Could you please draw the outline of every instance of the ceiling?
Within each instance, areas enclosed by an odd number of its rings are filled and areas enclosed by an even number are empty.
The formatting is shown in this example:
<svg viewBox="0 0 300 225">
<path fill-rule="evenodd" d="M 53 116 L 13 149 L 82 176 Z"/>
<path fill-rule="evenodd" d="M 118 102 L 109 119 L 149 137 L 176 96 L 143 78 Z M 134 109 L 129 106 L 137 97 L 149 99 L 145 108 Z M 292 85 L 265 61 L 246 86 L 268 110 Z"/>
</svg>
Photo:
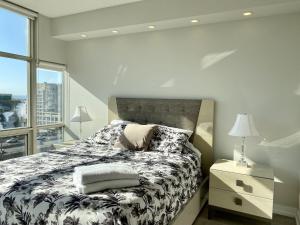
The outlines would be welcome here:
<svg viewBox="0 0 300 225">
<path fill-rule="evenodd" d="M 300 0 L 145 0 L 137 3 L 129 4 L 116 7 L 107 8 L 52 19 L 52 36 L 59 39 L 67 41 L 118 35 L 175 28 L 204 24 L 238 20 L 297 12 L 300 12 Z M 245 11 L 250 11 L 254 14 L 251 16 L 242 16 Z M 192 20 L 197 20 L 197 23 L 191 23 Z M 155 26 L 152 30 L 149 26 Z"/>
<path fill-rule="evenodd" d="M 70 15 L 94 10 L 99 9 L 122 5 L 130 3 L 142 1 L 143 0 L 9 0 L 9 1 L 22 6 L 28 8 L 48 17 L 52 18 Z"/>
<path fill-rule="evenodd" d="M 166 29 L 230 21 L 290 13 L 300 12 L 300 0 L 7 0 L 38 12 L 43 15 L 51 18 L 51 35 L 55 38 L 67 41 L 81 40 L 81 39 L 102 37 Z M 251 16 L 243 17 L 243 13 L 248 11 L 253 12 Z M 192 20 L 197 20 L 197 23 L 191 23 Z"/>
</svg>

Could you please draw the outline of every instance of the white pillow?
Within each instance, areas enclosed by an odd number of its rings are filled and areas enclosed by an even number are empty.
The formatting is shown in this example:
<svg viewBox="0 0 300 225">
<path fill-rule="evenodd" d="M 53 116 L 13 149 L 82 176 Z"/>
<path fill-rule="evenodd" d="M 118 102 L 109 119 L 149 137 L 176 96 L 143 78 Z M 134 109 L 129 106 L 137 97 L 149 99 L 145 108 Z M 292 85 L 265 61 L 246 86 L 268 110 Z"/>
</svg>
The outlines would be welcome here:
<svg viewBox="0 0 300 225">
<path fill-rule="evenodd" d="M 125 124 L 123 125 L 132 124 L 134 123 L 134 122 L 123 120 L 112 120 L 110 124 L 112 126 L 116 126 Z"/>
<path fill-rule="evenodd" d="M 187 142 L 186 145 L 186 147 L 190 149 L 194 152 L 195 152 L 197 156 L 201 159 L 201 155 L 202 155 L 199 149 L 194 146 L 191 142 Z"/>
</svg>

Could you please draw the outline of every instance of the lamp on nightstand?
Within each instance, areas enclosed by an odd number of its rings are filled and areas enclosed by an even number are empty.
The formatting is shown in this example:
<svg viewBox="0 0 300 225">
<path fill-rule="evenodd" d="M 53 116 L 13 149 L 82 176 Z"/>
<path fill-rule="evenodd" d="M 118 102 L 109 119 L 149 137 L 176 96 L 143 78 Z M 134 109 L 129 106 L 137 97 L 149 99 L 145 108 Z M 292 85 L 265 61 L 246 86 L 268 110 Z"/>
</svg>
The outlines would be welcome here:
<svg viewBox="0 0 300 225">
<path fill-rule="evenodd" d="M 254 121 L 252 115 L 245 113 L 243 114 L 238 114 L 235 122 L 232 128 L 228 134 L 231 136 L 241 137 L 242 139 L 241 152 L 241 157 L 237 164 L 237 165 L 241 166 L 246 167 L 248 166 L 245 155 L 245 141 L 246 137 L 257 136 L 259 136 L 259 134 L 255 126 Z"/>
<path fill-rule="evenodd" d="M 71 117 L 71 122 L 79 122 L 80 124 L 80 140 L 82 136 L 82 122 L 87 122 L 92 120 L 87 111 L 86 107 L 84 106 L 77 106 L 75 110 L 75 112 L 72 118 Z"/>
</svg>

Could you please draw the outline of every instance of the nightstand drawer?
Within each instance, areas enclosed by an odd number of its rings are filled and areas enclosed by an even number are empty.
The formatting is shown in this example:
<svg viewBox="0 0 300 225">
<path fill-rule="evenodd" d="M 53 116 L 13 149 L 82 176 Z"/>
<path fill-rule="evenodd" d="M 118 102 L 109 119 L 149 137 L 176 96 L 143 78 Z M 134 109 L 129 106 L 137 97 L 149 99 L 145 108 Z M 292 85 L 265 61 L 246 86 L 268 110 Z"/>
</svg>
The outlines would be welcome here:
<svg viewBox="0 0 300 225">
<path fill-rule="evenodd" d="M 273 199 L 273 193 L 274 185 L 273 180 L 269 179 L 256 177 L 252 176 L 244 175 L 216 170 L 210 170 L 210 187 L 236 192 L 243 194 L 247 194 L 265 198 Z"/>
<path fill-rule="evenodd" d="M 252 215 L 269 219 L 272 219 L 273 205 L 273 201 L 269 199 L 254 196 L 227 191 L 211 188 L 209 192 L 209 205 L 211 205 L 235 211 Z"/>
</svg>

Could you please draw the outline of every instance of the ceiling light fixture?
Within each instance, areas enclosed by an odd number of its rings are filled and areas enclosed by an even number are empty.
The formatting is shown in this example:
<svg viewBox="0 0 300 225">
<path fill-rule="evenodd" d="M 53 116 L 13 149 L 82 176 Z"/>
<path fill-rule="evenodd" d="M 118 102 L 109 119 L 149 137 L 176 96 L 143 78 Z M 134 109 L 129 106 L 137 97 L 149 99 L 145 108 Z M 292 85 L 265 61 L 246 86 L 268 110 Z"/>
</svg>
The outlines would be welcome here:
<svg viewBox="0 0 300 225">
<path fill-rule="evenodd" d="M 189 22 L 194 23 L 198 23 L 200 21 L 196 19 L 193 19 Z"/>
<path fill-rule="evenodd" d="M 155 29 L 155 26 L 153 25 L 149 25 L 148 28 L 151 29 Z"/>
<path fill-rule="evenodd" d="M 251 16 L 253 13 L 251 11 L 247 11 L 242 14 L 245 16 Z"/>
<path fill-rule="evenodd" d="M 113 30 L 112 33 L 117 34 L 120 32 L 117 30 Z"/>
<path fill-rule="evenodd" d="M 86 34 L 82 34 L 80 35 L 82 38 L 86 38 L 88 36 Z"/>
</svg>

